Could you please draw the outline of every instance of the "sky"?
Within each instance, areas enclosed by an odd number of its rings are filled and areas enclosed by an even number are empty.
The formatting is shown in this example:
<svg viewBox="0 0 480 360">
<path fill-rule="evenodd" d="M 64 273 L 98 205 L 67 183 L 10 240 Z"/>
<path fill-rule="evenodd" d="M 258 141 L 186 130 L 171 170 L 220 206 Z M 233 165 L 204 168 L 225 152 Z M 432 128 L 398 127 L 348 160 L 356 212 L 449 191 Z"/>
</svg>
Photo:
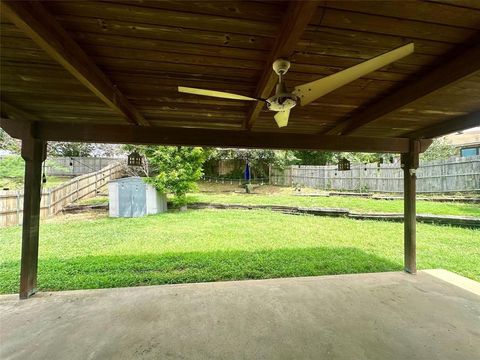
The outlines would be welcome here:
<svg viewBox="0 0 480 360">
<path fill-rule="evenodd" d="M 480 126 L 478 127 L 476 127 L 461 131 L 464 133 L 476 132 L 480 132 Z"/>
</svg>

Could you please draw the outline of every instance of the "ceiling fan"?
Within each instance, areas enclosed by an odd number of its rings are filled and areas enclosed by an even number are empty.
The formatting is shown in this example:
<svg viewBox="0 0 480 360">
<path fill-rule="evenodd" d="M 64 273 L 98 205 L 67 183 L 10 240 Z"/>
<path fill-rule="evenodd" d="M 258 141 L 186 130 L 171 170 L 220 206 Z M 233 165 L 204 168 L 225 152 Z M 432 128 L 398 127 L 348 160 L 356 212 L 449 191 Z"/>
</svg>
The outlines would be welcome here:
<svg viewBox="0 0 480 360">
<path fill-rule="evenodd" d="M 287 72 L 290 66 L 290 61 L 283 59 L 277 59 L 273 64 L 273 69 L 279 78 L 275 94 L 267 99 L 256 98 L 225 92 L 179 86 L 178 91 L 183 93 L 237 100 L 252 101 L 262 101 L 266 103 L 268 109 L 276 112 L 274 118 L 279 128 L 288 125 L 290 110 L 299 103 L 302 107 L 327 94 L 361 77 L 377 70 L 414 52 L 414 44 L 410 43 L 346 69 L 336 73 L 302 85 L 296 86 L 292 91 L 288 91 L 285 83 L 283 77 Z"/>
</svg>

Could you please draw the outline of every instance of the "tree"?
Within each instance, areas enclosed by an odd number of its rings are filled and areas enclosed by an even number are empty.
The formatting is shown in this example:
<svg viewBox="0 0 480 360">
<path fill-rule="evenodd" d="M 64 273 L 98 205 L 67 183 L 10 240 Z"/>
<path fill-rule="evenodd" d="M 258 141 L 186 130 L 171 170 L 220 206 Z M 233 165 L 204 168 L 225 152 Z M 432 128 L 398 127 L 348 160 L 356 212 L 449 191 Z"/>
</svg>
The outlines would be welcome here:
<svg viewBox="0 0 480 360">
<path fill-rule="evenodd" d="M 330 163 L 337 163 L 340 159 L 345 158 L 352 163 L 370 163 L 379 162 L 381 158 L 386 159 L 390 159 L 391 154 L 374 153 L 340 152 L 333 152 L 311 151 L 295 151 L 294 153 L 296 158 L 298 158 L 297 165 L 326 165 Z"/>
<path fill-rule="evenodd" d="M 79 143 L 69 142 L 47 142 L 47 152 L 48 156 L 59 157 L 88 157 L 92 156 L 113 157 L 124 155 L 125 151 L 122 149 L 122 145 L 114 144 Z M 0 149 L 10 153 L 20 155 L 21 149 L 21 140 L 15 139 L 9 136 L 4 130 L 0 128 Z"/>
<path fill-rule="evenodd" d="M 49 142 L 48 145 L 48 155 L 52 156 L 65 157 L 86 157 L 90 156 L 93 149 L 93 144 L 89 143 L 84 143 L 62 142 Z"/>
<path fill-rule="evenodd" d="M 210 171 L 216 166 L 212 166 L 222 160 L 239 160 L 240 166 L 235 169 L 231 175 L 234 176 L 241 176 L 244 170 L 246 161 L 248 162 L 254 178 L 268 177 L 268 169 L 269 165 L 282 168 L 293 163 L 297 160 L 292 151 L 263 149 L 232 149 L 218 148 L 211 150 L 208 159 L 207 167 L 210 167 Z"/>
<path fill-rule="evenodd" d="M 125 152 L 123 149 L 123 145 L 117 144 L 113 144 L 93 143 L 93 148 L 90 154 L 91 156 L 106 157 L 112 157 L 125 156 Z"/>
<path fill-rule="evenodd" d="M 424 153 L 420 154 L 420 158 L 426 161 L 447 159 L 457 154 L 456 148 L 445 140 L 445 138 L 438 138 L 433 140 L 432 144 L 430 146 Z"/>
<path fill-rule="evenodd" d="M 186 204 L 186 193 L 195 190 L 197 187 L 196 182 L 200 179 L 203 174 L 202 167 L 206 159 L 206 154 L 203 148 L 196 147 L 152 146 L 144 146 L 142 147 L 135 147 L 137 151 L 145 155 L 149 164 L 149 177 L 147 181 L 153 185 L 157 190 L 165 193 L 170 192 L 175 195 L 175 202 L 181 206 Z"/>
<path fill-rule="evenodd" d="M 70 142 L 49 142 L 47 151 L 49 156 L 70 157 L 89 157 L 94 156 L 109 157 L 113 157 L 123 155 L 122 145 L 112 144 L 83 143 Z"/>
<path fill-rule="evenodd" d="M 330 152 L 314 151 L 294 151 L 293 154 L 298 159 L 297 162 L 298 165 L 325 165 L 335 160 L 335 153 Z"/>
<path fill-rule="evenodd" d="M 15 154 L 20 154 L 21 145 L 21 141 L 13 138 L 7 133 L 2 129 L 0 127 L 0 149 Z"/>
<path fill-rule="evenodd" d="M 386 157 L 386 155 L 385 154 L 377 153 L 367 153 L 347 152 L 336 153 L 336 159 L 339 160 L 342 158 L 346 158 L 348 160 L 352 163 L 372 163 L 379 162 L 382 157 Z"/>
</svg>

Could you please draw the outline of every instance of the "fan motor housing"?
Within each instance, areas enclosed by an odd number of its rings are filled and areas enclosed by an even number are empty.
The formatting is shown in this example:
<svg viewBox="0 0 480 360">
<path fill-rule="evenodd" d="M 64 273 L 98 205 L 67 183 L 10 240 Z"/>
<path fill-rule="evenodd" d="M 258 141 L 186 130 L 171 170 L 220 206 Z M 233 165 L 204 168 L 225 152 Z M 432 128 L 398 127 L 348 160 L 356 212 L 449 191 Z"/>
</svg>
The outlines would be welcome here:
<svg viewBox="0 0 480 360">
<path fill-rule="evenodd" d="M 288 91 L 285 82 L 280 81 L 277 85 L 275 94 L 266 100 L 267 108 L 272 111 L 284 111 L 289 110 L 294 107 L 297 103 L 297 96 L 292 93 Z"/>
<path fill-rule="evenodd" d="M 269 110 L 274 111 L 282 111 L 289 110 L 297 105 L 297 97 L 292 94 L 286 93 L 284 94 L 277 94 L 267 99 L 267 106 Z"/>
</svg>

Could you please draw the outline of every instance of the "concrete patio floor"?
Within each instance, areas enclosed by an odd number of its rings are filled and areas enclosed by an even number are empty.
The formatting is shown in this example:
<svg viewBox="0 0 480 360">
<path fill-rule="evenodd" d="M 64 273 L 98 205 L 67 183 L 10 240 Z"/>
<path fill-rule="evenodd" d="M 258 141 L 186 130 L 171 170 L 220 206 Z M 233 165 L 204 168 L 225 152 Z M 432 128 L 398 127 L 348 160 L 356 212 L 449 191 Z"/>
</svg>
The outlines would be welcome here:
<svg viewBox="0 0 480 360">
<path fill-rule="evenodd" d="M 457 359 L 461 360 L 480 359 L 480 284 L 443 270 L 421 271 L 416 277 L 400 272 L 244 281 L 42 293 L 29 300 L 19 301 L 15 295 L 0 296 L 0 359 L 11 359 L 267 359 Z"/>
</svg>

